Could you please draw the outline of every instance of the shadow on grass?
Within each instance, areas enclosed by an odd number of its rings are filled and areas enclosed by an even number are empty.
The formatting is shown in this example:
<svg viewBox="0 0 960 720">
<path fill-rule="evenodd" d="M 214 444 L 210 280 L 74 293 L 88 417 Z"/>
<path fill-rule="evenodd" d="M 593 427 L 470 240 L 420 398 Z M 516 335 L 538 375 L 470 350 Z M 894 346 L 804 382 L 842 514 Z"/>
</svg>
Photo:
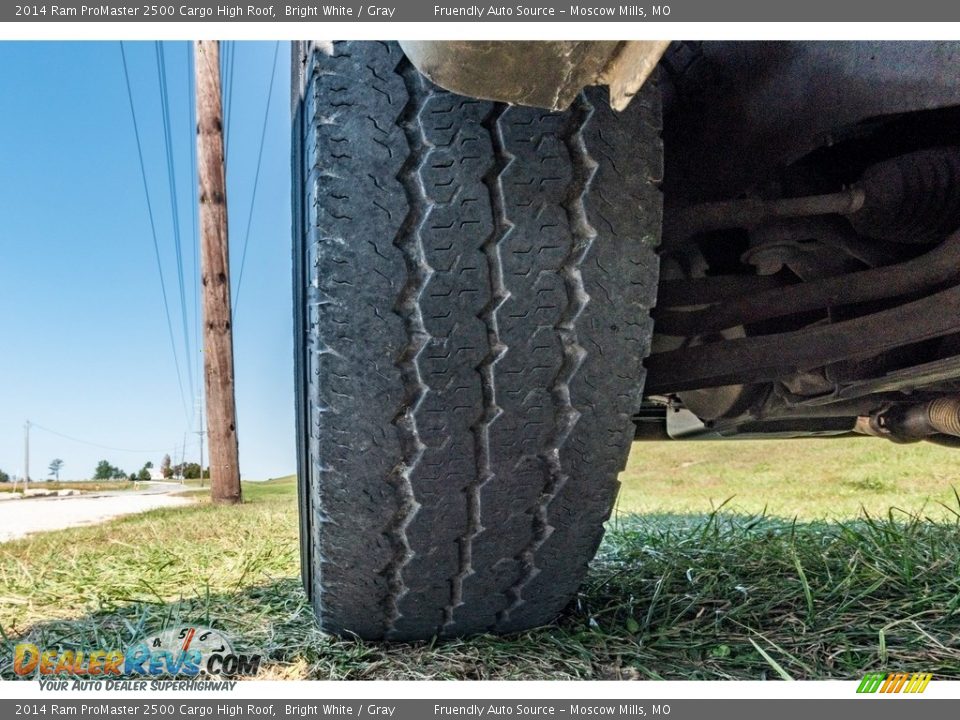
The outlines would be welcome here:
<svg viewBox="0 0 960 720">
<path fill-rule="evenodd" d="M 12 648 L 21 641 L 65 649 L 122 648 L 138 637 L 172 626 L 197 623 L 223 630 L 239 651 L 260 651 L 264 656 L 260 677 L 267 679 L 678 679 L 858 679 L 867 671 L 932 672 L 937 678 L 960 678 L 960 526 L 895 515 L 846 523 L 794 523 L 774 518 L 716 514 L 633 517 L 613 523 L 578 597 L 553 625 L 509 637 L 486 636 L 411 644 L 388 644 L 336 638 L 320 633 L 297 577 L 281 577 L 230 592 L 197 595 L 173 601 L 129 602 L 77 618 L 35 623 L 13 637 L 3 636 L 0 677 L 12 678 Z"/>
</svg>

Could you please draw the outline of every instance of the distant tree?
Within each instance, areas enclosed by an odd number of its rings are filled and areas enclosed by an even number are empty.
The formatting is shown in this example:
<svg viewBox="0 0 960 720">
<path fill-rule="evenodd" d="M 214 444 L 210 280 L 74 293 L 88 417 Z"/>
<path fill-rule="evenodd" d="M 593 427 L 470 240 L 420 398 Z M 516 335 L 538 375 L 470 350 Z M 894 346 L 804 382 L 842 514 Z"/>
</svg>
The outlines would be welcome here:
<svg viewBox="0 0 960 720">
<path fill-rule="evenodd" d="M 138 475 L 135 473 L 130 473 L 129 477 L 127 479 L 132 482 L 136 482 L 138 479 Z"/>
<path fill-rule="evenodd" d="M 98 480 L 107 480 L 113 478 L 115 475 L 116 469 L 112 464 L 105 460 L 101 460 L 97 465 L 93 479 Z"/>
<path fill-rule="evenodd" d="M 54 476 L 57 481 L 59 481 L 59 475 L 65 463 L 62 459 L 56 458 L 49 463 L 49 474 Z"/>
<path fill-rule="evenodd" d="M 149 481 L 151 478 L 151 474 L 150 470 L 153 466 L 152 462 L 147 462 L 137 475 L 137 479 L 141 481 Z"/>
<path fill-rule="evenodd" d="M 5 472 L 1 470 L 0 471 L 0 483 L 6 483 L 10 482 L 10 476 Z"/>
<path fill-rule="evenodd" d="M 187 463 L 183 465 L 183 477 L 187 479 L 199 479 L 201 476 L 201 469 L 199 463 Z M 203 478 L 209 479 L 210 475 L 210 471 L 209 466 L 203 469 Z"/>
<path fill-rule="evenodd" d="M 117 467 L 113 467 L 112 479 L 125 479 L 127 476 L 125 472 L 121 469 Z"/>
<path fill-rule="evenodd" d="M 169 479 L 173 477 L 174 473 L 171 463 L 172 462 L 169 454 L 165 454 L 162 460 L 160 468 L 163 479 Z"/>
</svg>

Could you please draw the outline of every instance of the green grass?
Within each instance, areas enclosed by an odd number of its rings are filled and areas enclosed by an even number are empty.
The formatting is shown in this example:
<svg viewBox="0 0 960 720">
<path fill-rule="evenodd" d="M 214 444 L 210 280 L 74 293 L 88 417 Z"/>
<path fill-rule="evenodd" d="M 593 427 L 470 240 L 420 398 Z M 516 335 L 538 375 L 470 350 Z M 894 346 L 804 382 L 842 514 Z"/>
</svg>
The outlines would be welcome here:
<svg viewBox="0 0 960 720">
<path fill-rule="evenodd" d="M 617 509 L 621 514 L 654 512 L 701 513 L 726 502 L 726 512 L 759 513 L 809 520 L 854 518 L 864 509 L 873 515 L 883 515 L 892 507 L 940 520 L 955 520 L 954 487 L 960 487 L 960 452 L 927 443 L 899 445 L 870 438 L 679 442 L 635 443 L 626 471 L 620 478 L 623 484 Z"/>
<path fill-rule="evenodd" d="M 615 519 L 578 597 L 553 626 L 517 635 L 402 645 L 336 639 L 318 632 L 299 581 L 295 486 L 291 478 L 244 486 L 245 505 L 219 508 L 202 499 L 194 506 L 158 510 L 100 525 L 49 533 L 0 545 L 0 676 L 11 677 L 12 645 L 21 640 L 66 648 L 123 646 L 143 634 L 183 623 L 203 623 L 225 631 L 239 648 L 264 652 L 262 678 L 374 679 L 561 679 L 668 679 L 853 678 L 877 670 L 929 671 L 940 677 L 960 677 L 960 499 L 951 494 L 935 521 L 895 512 L 859 516 L 855 501 L 846 517 L 825 502 L 807 505 L 789 484 L 788 467 L 803 468 L 803 451 L 788 443 L 747 444 L 725 460 L 746 471 L 765 460 L 781 469 L 763 469 L 755 486 L 733 474 L 726 482 L 743 488 L 735 493 L 718 481 L 722 466 L 710 459 L 708 449 L 729 452 L 722 445 L 673 445 L 687 453 L 657 477 L 641 478 L 651 458 L 668 456 L 660 445 L 636 445 L 620 508 L 648 508 L 647 516 Z M 779 504 L 782 516 L 709 511 L 732 494 L 743 507 Z M 840 444 L 808 444 L 806 471 L 827 472 L 822 452 Z M 921 453 L 908 457 L 917 467 L 940 468 L 938 456 Z M 923 508 L 922 486 L 899 499 Z M 862 469 L 853 463 L 850 476 L 834 466 L 832 482 L 844 482 Z M 899 464 L 903 448 L 878 444 L 864 453 L 891 448 Z M 896 466 L 887 469 L 898 477 L 914 472 Z M 792 515 L 836 519 L 794 521 Z M 696 482 L 707 474 L 716 477 L 709 485 Z M 747 450 L 755 445 L 762 454 L 751 459 Z M 678 475 L 692 482 L 673 483 Z"/>
</svg>

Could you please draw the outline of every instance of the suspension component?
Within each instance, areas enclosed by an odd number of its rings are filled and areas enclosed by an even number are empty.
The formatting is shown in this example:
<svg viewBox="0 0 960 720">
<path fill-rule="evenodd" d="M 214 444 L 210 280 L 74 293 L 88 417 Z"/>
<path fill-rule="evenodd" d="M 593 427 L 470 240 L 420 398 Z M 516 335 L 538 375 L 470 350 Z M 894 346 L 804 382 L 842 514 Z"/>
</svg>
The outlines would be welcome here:
<svg viewBox="0 0 960 720">
<path fill-rule="evenodd" d="M 960 148 L 946 147 L 922 150 L 897 157 L 869 167 L 855 187 L 863 190 L 865 199 L 861 208 L 847 217 L 858 233 L 875 239 L 904 243 L 934 243 L 960 227 Z"/>
<path fill-rule="evenodd" d="M 864 189 L 852 188 L 836 193 L 823 195 L 771 200 L 752 198 L 703 203 L 678 211 L 672 218 L 666 218 L 664 229 L 665 242 L 669 241 L 670 245 L 680 243 L 700 233 L 716 230 L 736 227 L 749 228 L 775 218 L 794 218 L 833 214 L 847 215 L 855 212 L 864 206 L 866 199 Z"/>
<path fill-rule="evenodd" d="M 682 336 L 692 336 L 796 313 L 895 297 L 930 289 L 960 276 L 960 232 L 955 232 L 941 244 L 924 255 L 898 264 L 802 283 L 756 291 L 709 308 L 692 311 L 673 311 L 666 309 L 654 312 L 658 333 Z"/>
<path fill-rule="evenodd" d="M 726 340 L 653 354 L 645 361 L 649 372 L 646 387 L 647 394 L 668 394 L 690 389 L 775 380 L 806 370 L 854 358 L 871 356 L 891 349 L 953 334 L 960 332 L 960 284 L 899 306 L 827 325 L 817 325 L 794 331 Z"/>
<path fill-rule="evenodd" d="M 703 232 L 728 228 L 751 228 L 773 219 L 804 217 L 833 214 L 845 215 L 858 233 L 871 238 L 893 242 L 919 244 L 936 242 L 960 227 L 960 147 L 942 147 L 913 152 L 872 165 L 851 188 L 832 194 L 771 200 L 751 198 L 698 204 L 678 211 L 664 225 L 664 243 L 667 250 Z"/>
</svg>

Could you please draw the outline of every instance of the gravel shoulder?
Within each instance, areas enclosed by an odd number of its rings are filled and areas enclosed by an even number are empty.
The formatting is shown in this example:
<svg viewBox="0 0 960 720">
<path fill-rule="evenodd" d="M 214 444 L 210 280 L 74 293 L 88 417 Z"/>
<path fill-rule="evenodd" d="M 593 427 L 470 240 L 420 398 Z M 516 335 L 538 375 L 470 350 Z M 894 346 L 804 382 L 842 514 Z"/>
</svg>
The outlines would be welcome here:
<svg viewBox="0 0 960 720">
<path fill-rule="evenodd" d="M 0 543 L 20 538 L 32 533 L 55 530 L 98 523 L 119 516 L 139 513 L 158 508 L 186 505 L 192 502 L 189 498 L 174 494 L 183 490 L 183 486 L 173 483 L 152 483 L 139 490 L 129 490 L 122 492 L 63 497 L 32 498 L 12 500 L 0 503 Z"/>
</svg>

